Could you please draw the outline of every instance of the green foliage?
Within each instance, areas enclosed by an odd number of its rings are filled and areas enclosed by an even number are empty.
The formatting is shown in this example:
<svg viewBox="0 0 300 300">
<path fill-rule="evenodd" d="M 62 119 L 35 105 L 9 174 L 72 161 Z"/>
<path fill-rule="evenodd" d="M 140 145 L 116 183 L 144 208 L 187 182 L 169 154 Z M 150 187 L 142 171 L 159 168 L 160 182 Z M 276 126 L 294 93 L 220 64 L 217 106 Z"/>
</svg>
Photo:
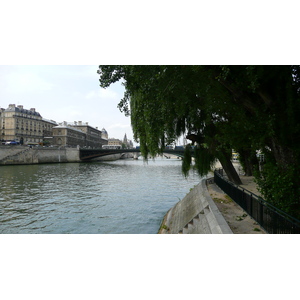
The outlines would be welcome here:
<svg viewBox="0 0 300 300">
<path fill-rule="evenodd" d="M 212 168 L 216 162 L 216 157 L 210 152 L 208 148 L 201 145 L 198 145 L 193 148 L 194 150 L 194 168 L 198 173 L 201 177 L 207 175 L 209 171 L 211 171 Z M 186 178 L 187 177 L 191 168 L 192 163 L 192 159 L 191 152 L 192 147 L 189 143 L 185 148 L 184 155 L 182 163 L 182 171 Z"/>
<path fill-rule="evenodd" d="M 168 226 L 164 224 L 164 225 L 161 226 L 161 228 L 166 230 L 170 230 Z"/>
<path fill-rule="evenodd" d="M 264 199 L 269 203 L 291 215 L 295 217 L 300 218 L 300 212 L 299 208 L 300 200 L 300 194 L 299 177 L 298 167 L 292 165 L 288 167 L 290 168 L 284 170 L 284 171 L 275 164 L 270 161 L 265 164 L 261 173 L 256 172 L 255 176 L 259 189 L 262 194 Z"/>
<path fill-rule="evenodd" d="M 187 177 L 189 173 L 191 166 L 192 159 L 191 152 L 191 145 L 190 144 L 186 145 L 182 162 L 182 171 L 185 177 Z"/>
<path fill-rule="evenodd" d="M 195 168 L 201 177 L 207 175 L 208 172 L 211 171 L 212 168 L 216 162 L 216 156 L 212 154 L 210 150 L 206 147 L 199 145 L 196 146 L 194 150 L 195 152 Z"/>
<path fill-rule="evenodd" d="M 123 99 L 120 100 L 119 109 L 127 115 L 131 115 L 131 122 L 135 140 L 140 143 L 141 151 L 145 157 L 161 153 L 165 145 L 170 143 L 183 134 L 192 133 L 201 138 L 202 142 L 196 142 L 195 155 L 195 166 L 200 175 L 206 174 L 215 158 L 233 149 L 241 152 L 244 165 L 252 168 L 257 164 L 251 157 L 258 149 L 268 153 L 267 164 L 262 174 L 257 175 L 258 181 L 265 198 L 275 205 L 291 213 L 300 207 L 299 200 L 300 171 L 289 166 L 299 166 L 300 160 L 300 66 L 172 66 L 168 65 L 154 66 L 118 66 L 99 66 L 100 84 L 103 89 L 122 78 L 126 90 Z M 183 161 L 182 172 L 187 175 L 192 163 L 188 148 Z"/>
</svg>

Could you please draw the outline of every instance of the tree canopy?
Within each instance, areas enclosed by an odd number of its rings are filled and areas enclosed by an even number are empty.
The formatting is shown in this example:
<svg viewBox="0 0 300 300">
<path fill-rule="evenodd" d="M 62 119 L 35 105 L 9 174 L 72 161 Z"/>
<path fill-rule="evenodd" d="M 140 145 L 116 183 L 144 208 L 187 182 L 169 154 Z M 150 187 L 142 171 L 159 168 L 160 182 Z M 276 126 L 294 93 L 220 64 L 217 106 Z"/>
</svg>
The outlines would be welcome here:
<svg viewBox="0 0 300 300">
<path fill-rule="evenodd" d="M 300 178 L 297 166 L 300 159 L 300 124 L 298 120 L 300 111 L 300 66 L 172 66 L 168 65 L 150 66 L 100 66 L 98 71 L 100 75 L 100 86 L 104 88 L 121 79 L 124 79 L 125 91 L 124 98 L 120 100 L 119 107 L 121 111 L 130 116 L 135 140 L 140 143 L 141 150 L 144 156 L 161 153 L 166 145 L 171 143 L 184 134 L 190 139 L 195 148 L 195 165 L 200 175 L 208 172 L 213 162 L 218 158 L 231 180 L 241 183 L 230 161 L 232 148 L 240 154 L 240 161 L 248 175 L 254 174 L 266 200 L 286 211 L 299 216 Z M 259 170 L 256 152 L 260 150 L 266 156 L 264 169 Z M 183 171 L 187 172 L 191 164 L 186 147 L 186 159 L 183 164 Z"/>
</svg>

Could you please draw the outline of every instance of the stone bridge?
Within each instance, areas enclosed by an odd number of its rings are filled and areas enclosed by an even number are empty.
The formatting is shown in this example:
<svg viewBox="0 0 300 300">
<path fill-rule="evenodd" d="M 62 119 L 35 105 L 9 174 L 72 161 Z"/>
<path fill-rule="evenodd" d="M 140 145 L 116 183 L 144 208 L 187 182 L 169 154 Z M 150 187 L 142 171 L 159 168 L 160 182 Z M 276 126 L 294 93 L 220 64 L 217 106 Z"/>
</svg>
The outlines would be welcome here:
<svg viewBox="0 0 300 300">
<path fill-rule="evenodd" d="M 98 157 L 110 155 L 115 154 L 132 153 L 136 152 L 140 153 L 140 149 L 80 149 L 80 160 L 85 161 L 93 159 Z M 180 157 L 183 157 L 184 151 L 184 149 L 166 149 L 162 152 L 173 155 Z M 193 156 L 193 151 L 192 154 Z"/>
</svg>

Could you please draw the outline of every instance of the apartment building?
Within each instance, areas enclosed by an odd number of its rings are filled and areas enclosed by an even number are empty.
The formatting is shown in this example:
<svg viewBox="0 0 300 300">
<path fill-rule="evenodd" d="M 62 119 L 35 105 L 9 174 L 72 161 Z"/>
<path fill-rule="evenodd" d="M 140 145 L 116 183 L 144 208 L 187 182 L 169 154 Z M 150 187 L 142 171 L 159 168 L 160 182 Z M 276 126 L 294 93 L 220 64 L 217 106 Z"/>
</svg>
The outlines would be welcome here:
<svg viewBox="0 0 300 300">
<path fill-rule="evenodd" d="M 122 145 L 122 141 L 118 139 L 114 138 L 109 138 L 108 141 L 108 145 L 113 146 L 119 146 L 121 147 Z"/>
<path fill-rule="evenodd" d="M 56 126 L 52 128 L 53 134 L 53 139 L 50 143 L 57 146 L 72 147 L 77 146 L 84 147 L 86 144 L 86 134 L 81 131 L 81 130 L 71 127 L 66 124 L 61 124 L 63 125 Z"/>
<path fill-rule="evenodd" d="M 59 124 L 52 120 L 44 119 L 34 108 L 26 109 L 21 105 L 10 104 L 8 108 L 0 108 L 0 138 L 1 142 L 10 141 L 15 141 L 25 145 L 42 143 L 60 146 L 74 147 L 78 146 L 83 147 L 100 148 L 104 145 L 108 145 L 108 133 L 104 128 L 100 130 L 89 125 L 88 122 L 83 123 L 82 121 L 71 123 L 64 122 Z"/>
<path fill-rule="evenodd" d="M 45 136 L 52 136 L 52 128 L 58 124 L 54 121 L 45 119 L 33 108 L 28 109 L 24 109 L 23 105 L 9 104 L 9 107 L 5 109 L 3 108 L 0 109 L 0 136 L 1 141 L 16 141 L 22 144 L 34 143 L 38 143 L 42 142 Z"/>
<path fill-rule="evenodd" d="M 83 123 L 82 121 L 76 121 L 73 123 L 68 123 L 65 121 L 59 125 L 52 128 L 53 132 L 53 140 L 52 144 L 62 146 L 74 147 L 75 146 L 95 148 L 100 148 L 104 145 L 108 145 L 108 140 L 102 137 L 102 131 L 89 125 L 88 122 Z"/>
<path fill-rule="evenodd" d="M 107 139 L 103 138 L 102 135 L 102 131 L 97 128 L 99 127 L 95 127 L 95 128 L 89 125 L 88 122 L 76 121 L 71 125 L 70 126 L 79 130 L 86 134 L 86 147 L 99 148 L 103 147 L 101 146 L 103 145 L 107 145 Z"/>
</svg>

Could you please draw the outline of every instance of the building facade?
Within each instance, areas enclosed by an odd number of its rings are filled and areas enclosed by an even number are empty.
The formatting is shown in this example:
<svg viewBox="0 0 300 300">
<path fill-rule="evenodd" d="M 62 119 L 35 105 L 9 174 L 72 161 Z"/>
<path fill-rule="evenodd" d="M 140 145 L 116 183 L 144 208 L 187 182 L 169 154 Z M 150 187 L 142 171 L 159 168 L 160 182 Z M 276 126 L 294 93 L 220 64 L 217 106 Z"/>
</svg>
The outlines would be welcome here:
<svg viewBox="0 0 300 300">
<path fill-rule="evenodd" d="M 55 121 L 43 119 L 41 115 L 33 108 L 29 109 L 24 109 L 22 105 L 10 104 L 8 108 L 6 109 L 1 108 L 0 125 L 0 129 L 1 141 L 15 141 L 21 144 L 35 143 L 39 143 L 43 142 L 44 136 L 52 136 L 52 127 L 57 125 Z"/>
<path fill-rule="evenodd" d="M 5 141 L 3 135 L 2 136 L 3 129 L 2 131 L 3 124 L 2 119 L 3 113 L 5 110 L 5 109 L 0 107 L 0 142 L 4 142 Z"/>
<path fill-rule="evenodd" d="M 66 125 L 60 125 L 52 128 L 53 134 L 53 141 L 50 143 L 57 146 L 72 147 L 77 146 L 84 147 L 86 142 L 86 134 L 79 130 L 75 128 L 70 127 Z"/>
<path fill-rule="evenodd" d="M 107 139 L 103 139 L 102 136 L 102 131 L 97 128 L 99 127 L 95 127 L 95 128 L 89 125 L 88 122 L 83 123 L 82 121 L 77 121 L 79 122 L 74 122 L 74 124 L 70 125 L 70 126 L 79 130 L 86 134 L 86 140 L 85 145 L 86 147 L 97 148 L 101 148 L 103 144 L 104 145 L 107 145 L 108 142 Z"/>
<path fill-rule="evenodd" d="M 127 137 L 126 132 L 123 139 L 123 141 L 115 138 L 109 138 L 108 141 L 108 145 L 113 146 L 120 146 L 122 148 L 127 149 L 131 149 L 133 148 L 133 144 L 131 140 L 129 139 L 127 139 Z"/>
<path fill-rule="evenodd" d="M 108 145 L 113 146 L 122 146 L 122 141 L 118 139 L 113 138 L 109 138 L 108 141 Z"/>
<path fill-rule="evenodd" d="M 2 143 L 9 141 L 15 141 L 25 145 L 31 144 L 51 145 L 55 146 L 76 147 L 76 146 L 92 148 L 102 148 L 102 146 L 108 144 L 108 133 L 104 128 L 100 131 L 96 126 L 95 128 L 81 121 L 70 123 L 64 122 L 58 125 L 55 121 L 45 119 L 33 108 L 29 109 L 24 109 L 23 105 L 10 104 L 8 108 L 0 108 L 0 139 Z"/>
<path fill-rule="evenodd" d="M 44 139 L 48 138 L 52 138 L 53 134 L 53 129 L 52 131 L 53 127 L 54 127 L 58 125 L 55 121 L 46 119 L 43 118 L 43 126 L 44 124 L 43 131 Z"/>
<path fill-rule="evenodd" d="M 108 141 L 102 138 L 102 132 L 97 127 L 95 128 L 81 121 L 70 123 L 64 122 L 58 126 L 52 127 L 53 133 L 53 140 L 51 144 L 60 146 L 73 147 L 77 146 L 91 148 L 102 148 L 102 145 L 107 145 Z"/>
</svg>

